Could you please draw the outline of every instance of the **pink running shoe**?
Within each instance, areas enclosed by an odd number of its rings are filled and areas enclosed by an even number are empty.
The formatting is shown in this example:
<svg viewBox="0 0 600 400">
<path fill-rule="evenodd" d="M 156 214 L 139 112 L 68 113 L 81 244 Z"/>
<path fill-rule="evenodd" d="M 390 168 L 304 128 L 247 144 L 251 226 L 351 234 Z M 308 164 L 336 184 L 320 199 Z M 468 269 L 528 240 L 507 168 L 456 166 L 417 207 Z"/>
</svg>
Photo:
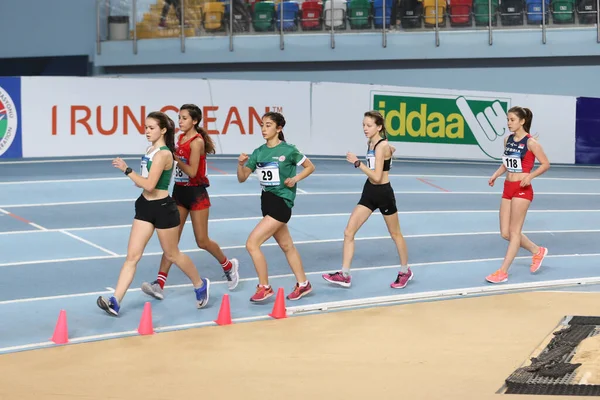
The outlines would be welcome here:
<svg viewBox="0 0 600 400">
<path fill-rule="evenodd" d="M 312 287 L 310 283 L 309 281 L 307 285 L 303 287 L 296 283 L 294 290 L 287 296 L 287 299 L 292 301 L 301 299 L 304 296 L 312 292 Z"/>
<path fill-rule="evenodd" d="M 413 277 L 414 276 L 410 268 L 409 268 L 407 273 L 399 272 L 397 276 L 397 279 L 392 283 L 391 283 L 390 287 L 396 289 L 400 289 L 404 288 Z"/>
<path fill-rule="evenodd" d="M 501 270 L 497 270 L 497 271 L 487 276 L 486 279 L 488 282 L 496 284 L 506 282 L 508 279 L 508 273 L 502 272 Z"/>
<path fill-rule="evenodd" d="M 548 249 L 540 246 L 539 248 L 539 252 L 532 257 L 532 263 L 530 267 L 530 272 L 533 273 L 537 272 L 541 266 L 543 261 L 545 257 L 548 253 Z"/>
<path fill-rule="evenodd" d="M 270 297 L 274 295 L 274 292 L 272 287 L 271 286 L 267 288 L 263 286 L 259 285 L 257 285 L 257 289 L 255 293 L 250 299 L 251 302 L 261 302 L 268 299 Z"/>
<path fill-rule="evenodd" d="M 322 277 L 328 282 L 339 285 L 343 287 L 349 288 L 351 285 L 351 276 L 344 276 L 342 272 L 340 271 L 341 272 L 337 272 L 330 274 L 323 274 Z"/>
</svg>

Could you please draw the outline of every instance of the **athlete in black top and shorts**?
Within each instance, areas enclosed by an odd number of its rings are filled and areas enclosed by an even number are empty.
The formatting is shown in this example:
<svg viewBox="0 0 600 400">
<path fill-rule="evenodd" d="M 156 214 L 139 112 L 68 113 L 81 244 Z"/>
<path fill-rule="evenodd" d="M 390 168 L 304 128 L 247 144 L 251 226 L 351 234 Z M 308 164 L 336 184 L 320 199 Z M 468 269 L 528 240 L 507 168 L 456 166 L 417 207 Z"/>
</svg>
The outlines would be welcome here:
<svg viewBox="0 0 600 400">
<path fill-rule="evenodd" d="M 354 254 L 354 238 L 357 231 L 367 220 L 375 210 L 379 209 L 384 218 L 389 232 L 396 245 L 401 263 L 401 268 L 395 281 L 391 284 L 391 288 L 404 288 L 413 277 L 413 273 L 408 266 L 408 254 L 406 244 L 400 229 L 395 196 L 393 189 L 389 181 L 389 173 L 393 151 L 393 147 L 389 145 L 386 136 L 383 117 L 377 110 L 364 113 L 363 128 L 365 134 L 368 139 L 367 164 L 361 163 L 353 153 L 347 153 L 347 160 L 367 175 L 360 200 L 351 215 L 344 233 L 344 241 L 342 267 L 342 271 L 322 275 L 326 281 L 345 287 L 351 287 L 350 265 Z"/>
</svg>

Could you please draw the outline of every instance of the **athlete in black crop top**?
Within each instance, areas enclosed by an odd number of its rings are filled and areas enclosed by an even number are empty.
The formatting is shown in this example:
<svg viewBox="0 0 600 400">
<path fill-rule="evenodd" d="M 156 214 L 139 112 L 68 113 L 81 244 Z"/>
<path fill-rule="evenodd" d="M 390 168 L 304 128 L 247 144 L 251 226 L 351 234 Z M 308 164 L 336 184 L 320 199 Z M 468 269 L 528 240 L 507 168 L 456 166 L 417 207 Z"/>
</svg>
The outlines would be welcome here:
<svg viewBox="0 0 600 400">
<path fill-rule="evenodd" d="M 391 284 L 391 288 L 404 288 L 414 275 L 408 266 L 408 256 L 406 244 L 400 229 L 394 192 L 389 180 L 389 172 L 392 162 L 392 155 L 395 150 L 388 142 L 386 136 L 383 117 L 378 111 L 370 111 L 364 114 L 363 127 L 365 135 L 369 140 L 365 165 L 352 153 L 347 154 L 347 160 L 368 176 L 364 185 L 361 198 L 351 215 L 344 233 L 344 240 L 342 270 L 338 272 L 322 275 L 326 281 L 345 287 L 351 287 L 350 265 L 354 254 L 354 237 L 358 230 L 367 220 L 376 209 L 380 210 L 392 238 L 395 242 L 401 263 L 401 269 L 395 281 Z"/>
</svg>

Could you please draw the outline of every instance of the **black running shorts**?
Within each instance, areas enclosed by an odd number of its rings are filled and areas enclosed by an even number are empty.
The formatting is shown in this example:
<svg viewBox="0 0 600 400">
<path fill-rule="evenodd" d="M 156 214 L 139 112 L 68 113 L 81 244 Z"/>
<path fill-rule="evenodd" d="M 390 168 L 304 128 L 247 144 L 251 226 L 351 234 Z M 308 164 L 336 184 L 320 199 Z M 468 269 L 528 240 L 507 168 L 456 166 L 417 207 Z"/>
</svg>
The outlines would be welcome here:
<svg viewBox="0 0 600 400">
<path fill-rule="evenodd" d="M 148 222 L 154 225 L 156 229 L 167 229 L 179 226 L 180 222 L 180 215 L 175 201 L 169 196 L 161 199 L 153 200 L 148 200 L 141 194 L 135 203 L 135 219 L 136 219 Z"/>
</svg>

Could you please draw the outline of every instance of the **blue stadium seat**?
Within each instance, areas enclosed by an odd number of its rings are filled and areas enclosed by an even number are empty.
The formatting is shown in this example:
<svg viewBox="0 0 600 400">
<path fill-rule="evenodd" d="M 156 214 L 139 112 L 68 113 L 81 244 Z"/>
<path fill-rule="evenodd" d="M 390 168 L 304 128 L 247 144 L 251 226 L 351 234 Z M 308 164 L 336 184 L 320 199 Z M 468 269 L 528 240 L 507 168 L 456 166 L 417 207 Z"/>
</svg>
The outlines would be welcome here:
<svg viewBox="0 0 600 400">
<path fill-rule="evenodd" d="M 542 0 L 526 0 L 526 6 L 527 24 L 542 24 Z M 545 23 L 548 23 L 550 4 L 550 0 L 545 0 Z"/>
<path fill-rule="evenodd" d="M 382 28 L 383 24 L 384 13 L 383 6 L 383 0 L 374 0 L 373 4 L 374 24 L 374 28 Z M 386 28 L 390 26 L 391 12 L 395 0 L 385 0 L 385 22 Z"/>
<path fill-rule="evenodd" d="M 279 30 L 281 26 L 281 7 L 283 7 L 283 31 L 294 31 L 298 30 L 299 20 L 299 15 L 300 9 L 299 4 L 295 1 L 284 1 L 276 4 L 275 20 L 276 24 L 275 28 Z"/>
</svg>

